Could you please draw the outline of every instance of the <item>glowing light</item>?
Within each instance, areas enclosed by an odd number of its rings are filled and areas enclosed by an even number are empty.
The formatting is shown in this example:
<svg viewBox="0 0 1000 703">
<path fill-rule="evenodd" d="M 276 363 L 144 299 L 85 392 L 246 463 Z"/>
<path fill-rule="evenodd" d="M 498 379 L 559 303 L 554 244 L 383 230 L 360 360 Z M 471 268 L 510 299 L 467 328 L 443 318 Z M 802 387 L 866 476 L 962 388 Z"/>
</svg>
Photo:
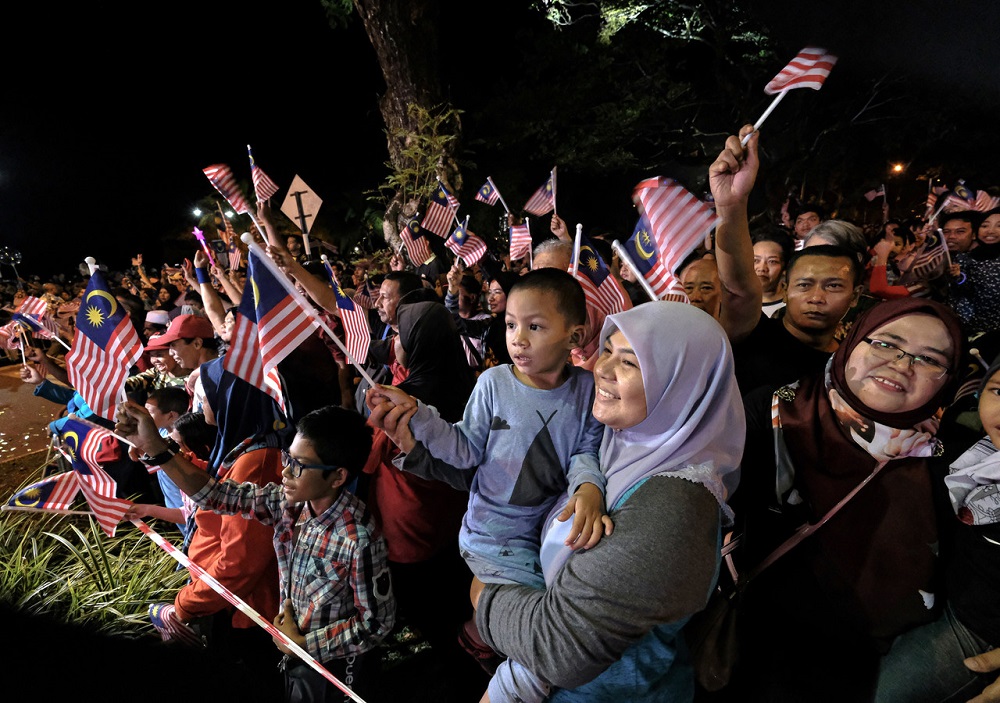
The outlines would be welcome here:
<svg viewBox="0 0 1000 703">
<path fill-rule="evenodd" d="M 905 166 L 901 163 L 892 164 L 891 170 L 895 173 L 900 173 L 904 171 Z"/>
</svg>

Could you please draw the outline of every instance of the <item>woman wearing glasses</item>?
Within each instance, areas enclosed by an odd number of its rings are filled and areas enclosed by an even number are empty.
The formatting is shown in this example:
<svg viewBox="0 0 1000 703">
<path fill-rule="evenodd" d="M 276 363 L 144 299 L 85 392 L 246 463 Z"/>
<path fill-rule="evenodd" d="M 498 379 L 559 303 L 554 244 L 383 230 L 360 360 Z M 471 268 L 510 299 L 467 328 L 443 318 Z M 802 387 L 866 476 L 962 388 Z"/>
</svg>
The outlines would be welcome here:
<svg viewBox="0 0 1000 703">
<path fill-rule="evenodd" d="M 745 700 L 869 701 L 880 657 L 899 633 L 935 619 L 937 531 L 931 477 L 925 460 L 940 451 L 936 437 L 939 410 L 953 399 L 965 341 L 957 316 L 949 309 L 931 301 L 907 298 L 877 305 L 860 316 L 823 372 L 768 394 L 758 390 L 745 398 L 749 433 L 734 508 L 744 522 L 746 543 L 739 561 L 744 571 L 756 566 L 804 523 L 816 523 L 861 483 L 868 481 L 833 517 L 753 580 L 744 593 L 740 668 L 731 688 Z"/>
</svg>

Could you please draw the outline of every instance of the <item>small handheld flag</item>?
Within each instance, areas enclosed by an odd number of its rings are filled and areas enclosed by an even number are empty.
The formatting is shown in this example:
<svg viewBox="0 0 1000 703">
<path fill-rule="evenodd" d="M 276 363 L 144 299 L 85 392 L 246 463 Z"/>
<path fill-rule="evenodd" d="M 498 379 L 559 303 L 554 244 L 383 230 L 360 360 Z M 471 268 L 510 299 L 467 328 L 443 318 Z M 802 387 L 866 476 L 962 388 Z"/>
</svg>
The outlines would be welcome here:
<svg viewBox="0 0 1000 703">
<path fill-rule="evenodd" d="M 818 91 L 823 85 L 837 61 L 836 57 L 821 48 L 806 47 L 764 87 L 765 94 L 777 96 L 754 125 L 754 131 L 748 134 L 740 141 L 744 147 L 752 134 L 756 132 L 789 90 L 797 88 L 810 88 Z"/>
<path fill-rule="evenodd" d="M 523 209 L 532 214 L 538 216 L 544 215 L 551 211 L 555 211 L 556 183 L 556 167 L 553 167 L 549 178 L 529 199 L 525 204 Z"/>
</svg>

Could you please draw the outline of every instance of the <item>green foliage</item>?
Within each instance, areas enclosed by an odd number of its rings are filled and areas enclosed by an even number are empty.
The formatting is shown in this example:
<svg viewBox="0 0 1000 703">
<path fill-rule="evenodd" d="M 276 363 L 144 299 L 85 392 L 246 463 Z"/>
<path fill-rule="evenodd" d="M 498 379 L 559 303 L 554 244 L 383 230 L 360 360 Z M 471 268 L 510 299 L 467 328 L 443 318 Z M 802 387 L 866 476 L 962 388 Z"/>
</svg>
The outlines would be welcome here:
<svg viewBox="0 0 1000 703">
<path fill-rule="evenodd" d="M 324 8 L 328 22 L 333 29 L 345 28 L 355 12 L 352 0 L 320 0 L 320 4 Z"/>
<path fill-rule="evenodd" d="M 390 173 L 383 184 L 372 194 L 372 201 L 387 203 L 394 200 L 405 203 L 426 198 L 432 195 L 437 185 L 437 176 L 444 164 L 449 162 L 460 132 L 462 111 L 446 105 L 439 105 L 429 109 L 412 103 L 408 108 L 409 126 L 390 131 L 390 137 L 402 145 L 399 163 L 385 162 Z M 457 190 L 461 183 L 451 183 Z"/>
<path fill-rule="evenodd" d="M 148 603 L 172 600 L 187 578 L 187 570 L 177 570 L 175 561 L 141 533 L 123 523 L 114 538 L 108 538 L 93 519 L 42 513 L 4 513 L 0 518 L 0 599 L 30 615 L 49 616 L 66 622 L 86 625 L 106 634 L 133 636 L 155 634 L 147 615 Z"/>
</svg>

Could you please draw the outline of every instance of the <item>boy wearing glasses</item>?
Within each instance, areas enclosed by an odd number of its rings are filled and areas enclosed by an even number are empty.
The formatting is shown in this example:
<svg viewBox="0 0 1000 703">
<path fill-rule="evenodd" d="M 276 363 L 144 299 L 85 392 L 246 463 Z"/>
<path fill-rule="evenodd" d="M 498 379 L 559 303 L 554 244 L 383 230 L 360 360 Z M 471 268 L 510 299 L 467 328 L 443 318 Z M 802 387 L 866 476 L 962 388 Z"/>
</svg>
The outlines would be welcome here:
<svg viewBox="0 0 1000 703">
<path fill-rule="evenodd" d="M 291 446 L 282 453 L 282 483 L 262 485 L 215 480 L 189 462 L 170 443 L 159 436 L 151 418 L 142 406 L 129 402 L 118 407 L 117 428 L 146 455 L 143 462 L 156 463 L 200 506 L 222 514 L 238 514 L 274 527 L 274 547 L 277 554 L 282 607 L 273 624 L 362 698 L 378 656 L 373 649 L 394 627 L 395 605 L 388 573 L 386 545 L 366 505 L 344 487 L 361 470 L 370 452 L 372 431 L 357 412 L 330 405 L 310 413 L 300 420 Z M 286 701 L 349 700 L 281 643 L 275 643 L 285 654 Z"/>
</svg>

